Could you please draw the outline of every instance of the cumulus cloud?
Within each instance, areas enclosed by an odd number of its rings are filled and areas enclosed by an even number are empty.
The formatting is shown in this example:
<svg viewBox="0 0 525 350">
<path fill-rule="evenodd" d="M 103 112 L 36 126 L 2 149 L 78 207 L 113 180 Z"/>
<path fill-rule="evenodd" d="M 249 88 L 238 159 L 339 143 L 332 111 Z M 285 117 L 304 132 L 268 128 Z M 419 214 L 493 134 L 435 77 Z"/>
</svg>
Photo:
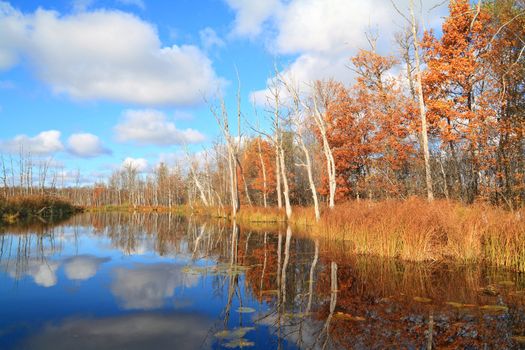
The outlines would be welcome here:
<svg viewBox="0 0 525 350">
<path fill-rule="evenodd" d="M 385 6 L 384 0 L 361 1 L 355 0 L 294 0 L 279 15 L 277 21 L 278 32 L 274 43 L 276 51 L 280 53 L 327 52 L 332 53 L 350 47 L 364 47 L 366 43 L 365 32 L 368 26 L 377 24 L 388 23 L 392 17 L 393 10 L 388 2 Z"/>
<path fill-rule="evenodd" d="M 86 158 L 94 157 L 105 154 L 109 154 L 112 152 L 105 148 L 102 143 L 98 136 L 88 133 L 79 133 L 71 135 L 68 139 L 68 148 L 69 152 L 79 157 Z"/>
<path fill-rule="evenodd" d="M 163 112 L 156 110 L 128 110 L 124 112 L 121 122 L 115 126 L 117 140 L 123 142 L 131 141 L 143 145 L 158 145 L 162 146 L 173 145 L 178 145 L 192 143 L 198 143 L 204 141 L 205 137 L 198 131 L 190 128 L 183 130 L 178 129 L 173 122 L 169 120 Z"/>
<path fill-rule="evenodd" d="M 242 36 L 254 37 L 260 34 L 262 30 L 262 25 L 281 8 L 281 0 L 276 0 L 254 1 L 252 0 L 225 0 L 228 5 L 235 11 L 235 20 L 232 34 Z"/>
<path fill-rule="evenodd" d="M 209 50 L 215 47 L 222 47 L 226 44 L 225 43 L 217 34 L 212 28 L 208 27 L 205 28 L 199 32 L 200 39 L 203 47 L 207 50 Z"/>
<path fill-rule="evenodd" d="M 106 262 L 110 260 L 109 258 L 99 258 L 94 256 L 88 255 L 82 255 L 67 259 L 64 265 L 64 269 L 66 277 L 71 280 L 77 280 L 81 281 L 89 279 L 93 277 L 97 272 L 101 264 Z"/>
<path fill-rule="evenodd" d="M 137 158 L 127 157 L 122 163 L 122 167 L 135 169 L 136 171 L 141 172 L 146 171 L 148 168 L 148 162 L 146 159 L 142 158 Z"/>
<path fill-rule="evenodd" d="M 64 94 L 79 100 L 106 100 L 147 105 L 186 105 L 198 103 L 202 100 L 202 95 L 214 91 L 221 83 L 212 66 L 212 62 L 198 47 L 190 45 L 163 46 L 156 30 L 152 25 L 131 14 L 113 10 L 103 10 L 83 11 L 63 16 L 56 12 L 40 8 L 31 14 L 23 14 L 3 1 L 0 5 L 0 69 L 7 69 L 15 65 L 21 56 L 26 57 L 40 79 L 49 85 L 56 94 Z"/>
<path fill-rule="evenodd" d="M 254 35 L 263 35 L 269 51 L 276 55 L 295 55 L 292 63 L 281 73 L 287 78 L 293 78 L 300 83 L 307 83 L 317 79 L 326 79 L 333 78 L 347 84 L 353 83 L 354 75 L 347 67 L 350 57 L 354 56 L 359 48 L 370 48 L 364 33 L 372 31 L 381 34 L 378 44 L 380 50 L 387 52 L 395 52 L 392 47 L 393 33 L 400 30 L 405 23 L 403 18 L 396 13 L 390 2 L 379 0 L 362 1 L 358 0 L 278 0 L 276 4 L 266 11 L 262 11 L 258 2 L 235 0 L 225 0 L 236 13 L 233 33 L 250 38 Z M 441 7 L 429 12 L 440 0 L 425 1 L 420 12 L 424 15 L 423 21 L 434 26 L 439 24 L 439 20 L 430 22 L 428 18 L 440 18 L 446 9 Z M 268 93 L 266 89 L 251 94 L 258 103 L 264 102 Z M 396 4 L 403 11 L 407 11 L 407 0 L 396 0 Z M 256 13 L 262 16 L 248 15 Z"/>
<path fill-rule="evenodd" d="M 181 267 L 168 264 L 161 264 L 147 265 L 137 264 L 133 269 L 119 268 L 115 269 L 115 277 L 111 286 L 111 291 L 120 302 L 124 309 L 138 309 L 149 310 L 159 308 L 163 306 L 167 299 L 173 297 L 176 288 L 181 286 L 188 287 L 194 286 L 198 281 L 198 276 L 184 274 Z"/>
<path fill-rule="evenodd" d="M 30 153 L 34 155 L 48 155 L 63 150 L 64 147 L 60 139 L 61 133 L 56 130 L 50 130 L 48 131 L 44 131 L 35 136 L 31 137 L 26 135 L 18 135 L 9 140 L 0 140 L 0 150 L 7 152 L 14 153 L 20 152 L 21 149 L 26 153 Z"/>
<path fill-rule="evenodd" d="M 10 4 L 0 1 L 0 70 L 3 70 L 11 68 L 18 62 L 19 51 L 25 46 L 27 41 L 26 32 L 27 21 L 23 14 L 13 8 Z"/>
</svg>

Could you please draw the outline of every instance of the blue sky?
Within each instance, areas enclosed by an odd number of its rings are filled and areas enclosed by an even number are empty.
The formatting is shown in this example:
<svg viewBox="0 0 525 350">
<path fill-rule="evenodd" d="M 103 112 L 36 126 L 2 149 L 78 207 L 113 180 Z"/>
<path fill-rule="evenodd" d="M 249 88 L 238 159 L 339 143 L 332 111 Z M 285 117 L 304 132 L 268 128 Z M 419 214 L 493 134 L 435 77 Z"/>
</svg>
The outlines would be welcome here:
<svg viewBox="0 0 525 350">
<path fill-rule="evenodd" d="M 0 3 L 0 152 L 6 156 L 17 152 L 21 145 L 36 157 L 52 159 L 70 170 L 79 169 L 88 182 L 107 175 L 128 159 L 140 159 L 136 163 L 147 171 L 160 161 L 180 158 L 182 143 L 196 152 L 216 141 L 219 132 L 204 100 L 204 96 L 211 100 L 221 90 L 231 114 L 235 115 L 236 68 L 242 81 L 243 111 L 249 119 L 252 115 L 251 100 L 256 99 L 262 110 L 267 79 L 271 77 L 275 61 L 284 74 L 306 83 L 314 79 L 333 77 L 348 84 L 352 82 L 352 73 L 346 66 L 350 57 L 367 44 L 364 32 L 371 29 L 380 33 L 379 49 L 383 53 L 394 52 L 393 36 L 403 22 L 388 0 L 361 1 L 357 0 L 180 0 L 172 1 L 150 0 L 67 0 L 41 1 L 25 0 Z M 437 27 L 446 8 L 426 12 L 436 2 L 427 0 L 422 13 L 425 27 Z M 405 11 L 408 0 L 397 0 L 398 6 Z"/>
</svg>

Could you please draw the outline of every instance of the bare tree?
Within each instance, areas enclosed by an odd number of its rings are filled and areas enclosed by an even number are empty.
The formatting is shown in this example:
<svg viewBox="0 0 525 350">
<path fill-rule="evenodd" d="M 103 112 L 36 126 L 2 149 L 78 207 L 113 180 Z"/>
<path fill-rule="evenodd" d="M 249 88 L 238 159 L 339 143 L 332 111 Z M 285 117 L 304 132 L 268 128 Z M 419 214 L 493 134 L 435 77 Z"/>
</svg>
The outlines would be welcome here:
<svg viewBox="0 0 525 350">
<path fill-rule="evenodd" d="M 200 180 L 196 171 L 194 162 L 192 162 L 188 151 L 186 147 L 185 152 L 186 150 L 186 156 L 189 164 L 190 172 L 191 175 L 196 186 L 199 191 L 200 197 L 202 202 L 205 206 L 209 206 L 209 202 L 206 195 L 205 189 Z"/>
<path fill-rule="evenodd" d="M 434 199 L 430 163 L 430 156 L 428 142 L 428 136 L 426 114 L 422 85 L 422 81 L 421 66 L 419 52 L 420 49 L 417 34 L 417 29 L 416 20 L 414 12 L 414 1 L 410 0 L 411 25 L 413 38 L 414 48 L 415 64 L 417 84 L 417 90 L 420 113 L 421 121 L 421 136 L 424 156 L 425 168 L 425 175 L 427 191 L 427 197 L 429 201 L 433 201 Z"/>
<path fill-rule="evenodd" d="M 427 197 L 428 201 L 434 201 L 434 196 L 430 163 L 430 155 L 428 143 L 428 129 L 426 117 L 426 110 L 423 93 L 420 51 L 420 46 L 417 31 L 417 22 L 414 7 L 414 0 L 410 0 L 409 3 L 410 19 L 402 13 L 395 4 L 393 0 L 391 0 L 393 5 L 396 10 L 409 24 L 411 29 L 412 41 L 414 49 L 414 61 L 416 77 L 416 81 L 417 99 L 419 107 L 421 123 L 421 138 L 425 167 L 425 179 L 427 191 Z"/>
<path fill-rule="evenodd" d="M 305 167 L 307 172 L 308 180 L 314 205 L 316 221 L 320 221 L 320 211 L 318 197 L 313 175 L 312 162 L 310 152 L 305 142 L 304 136 L 305 120 L 300 105 L 300 95 L 299 88 L 292 81 L 288 81 L 279 74 L 279 78 L 286 89 L 292 100 L 292 111 L 290 119 L 295 127 L 295 133 L 299 142 L 300 147 L 304 154 L 304 162 L 298 165 Z"/>
<path fill-rule="evenodd" d="M 273 100 L 273 114 L 274 134 L 272 140 L 276 148 L 278 169 L 280 170 L 280 174 L 278 174 L 277 178 L 281 178 L 285 203 L 286 218 L 291 219 L 292 213 L 292 209 L 290 201 L 290 197 L 288 177 L 285 159 L 285 154 L 283 146 L 283 134 L 280 126 L 281 112 L 280 89 L 282 88 L 277 80 L 270 89 Z M 280 188 L 279 187 L 278 192 L 279 194 Z"/>
<path fill-rule="evenodd" d="M 261 167 L 263 179 L 263 203 L 264 207 L 267 207 L 267 191 L 268 193 L 267 184 L 267 179 L 266 166 L 263 158 L 262 151 L 261 142 L 261 138 L 257 137 L 258 156 L 261 164 Z M 256 106 L 254 101 L 254 112 L 257 118 L 257 128 L 260 129 L 259 120 Z"/>
<path fill-rule="evenodd" d="M 237 146 L 230 132 L 228 115 L 224 100 L 221 98 L 220 102 L 221 108 L 219 112 L 214 106 L 210 106 L 210 109 L 216 120 L 223 134 L 225 141 L 228 155 L 227 160 L 229 173 L 232 215 L 235 218 L 240 208 L 237 172 Z"/>
<path fill-rule="evenodd" d="M 326 110 L 330 101 L 330 88 L 328 85 L 321 82 L 316 82 L 312 88 L 311 104 L 305 104 L 305 107 L 309 108 L 310 110 L 321 137 L 324 155 L 325 155 L 329 185 L 329 207 L 332 209 L 335 205 L 335 196 L 337 183 L 336 180 L 336 168 L 333 153 L 328 140 L 328 126 L 325 117 Z"/>
<path fill-rule="evenodd" d="M 1 157 L 2 165 L 2 176 L 3 188 L 5 197 L 9 196 L 8 195 L 9 186 L 8 185 L 7 175 L 7 171 L 3 154 L 1 154 L 0 157 Z"/>
</svg>

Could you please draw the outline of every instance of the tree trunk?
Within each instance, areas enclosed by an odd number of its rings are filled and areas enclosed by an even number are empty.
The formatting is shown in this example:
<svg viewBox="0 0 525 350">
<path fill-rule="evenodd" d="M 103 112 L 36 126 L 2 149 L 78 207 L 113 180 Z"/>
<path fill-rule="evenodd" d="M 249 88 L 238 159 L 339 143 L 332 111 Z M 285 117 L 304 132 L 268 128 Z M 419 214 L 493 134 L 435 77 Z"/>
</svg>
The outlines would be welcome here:
<svg viewBox="0 0 525 350">
<path fill-rule="evenodd" d="M 422 85 L 421 69 L 420 65 L 419 46 L 418 38 L 417 36 L 416 21 L 414 13 L 414 4 L 413 0 L 410 0 L 411 24 L 414 43 L 415 62 L 417 85 L 417 89 L 421 123 L 421 135 L 425 167 L 425 176 L 427 192 L 427 198 L 429 202 L 434 201 L 434 196 L 432 182 L 430 163 L 430 156 L 428 144 L 428 136 L 425 106 Z"/>
</svg>

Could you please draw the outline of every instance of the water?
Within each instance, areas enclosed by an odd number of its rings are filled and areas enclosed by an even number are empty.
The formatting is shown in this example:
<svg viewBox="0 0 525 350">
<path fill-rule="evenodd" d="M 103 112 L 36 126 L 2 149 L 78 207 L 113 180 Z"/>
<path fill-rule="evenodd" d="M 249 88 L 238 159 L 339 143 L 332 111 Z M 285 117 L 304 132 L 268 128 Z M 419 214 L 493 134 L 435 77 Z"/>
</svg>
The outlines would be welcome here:
<svg viewBox="0 0 525 350">
<path fill-rule="evenodd" d="M 402 348 L 519 349 L 525 340 L 519 337 L 525 335 L 525 276 L 518 274 L 480 266 L 459 266 L 452 264 L 410 264 L 397 261 L 350 255 L 344 244 L 313 240 L 284 227 L 263 227 L 247 229 L 218 221 L 208 221 L 165 214 L 112 214 L 83 214 L 55 227 L 12 228 L 0 235 L 0 349 L 209 349 L 232 348 L 267 349 L 369 349 Z"/>
</svg>

